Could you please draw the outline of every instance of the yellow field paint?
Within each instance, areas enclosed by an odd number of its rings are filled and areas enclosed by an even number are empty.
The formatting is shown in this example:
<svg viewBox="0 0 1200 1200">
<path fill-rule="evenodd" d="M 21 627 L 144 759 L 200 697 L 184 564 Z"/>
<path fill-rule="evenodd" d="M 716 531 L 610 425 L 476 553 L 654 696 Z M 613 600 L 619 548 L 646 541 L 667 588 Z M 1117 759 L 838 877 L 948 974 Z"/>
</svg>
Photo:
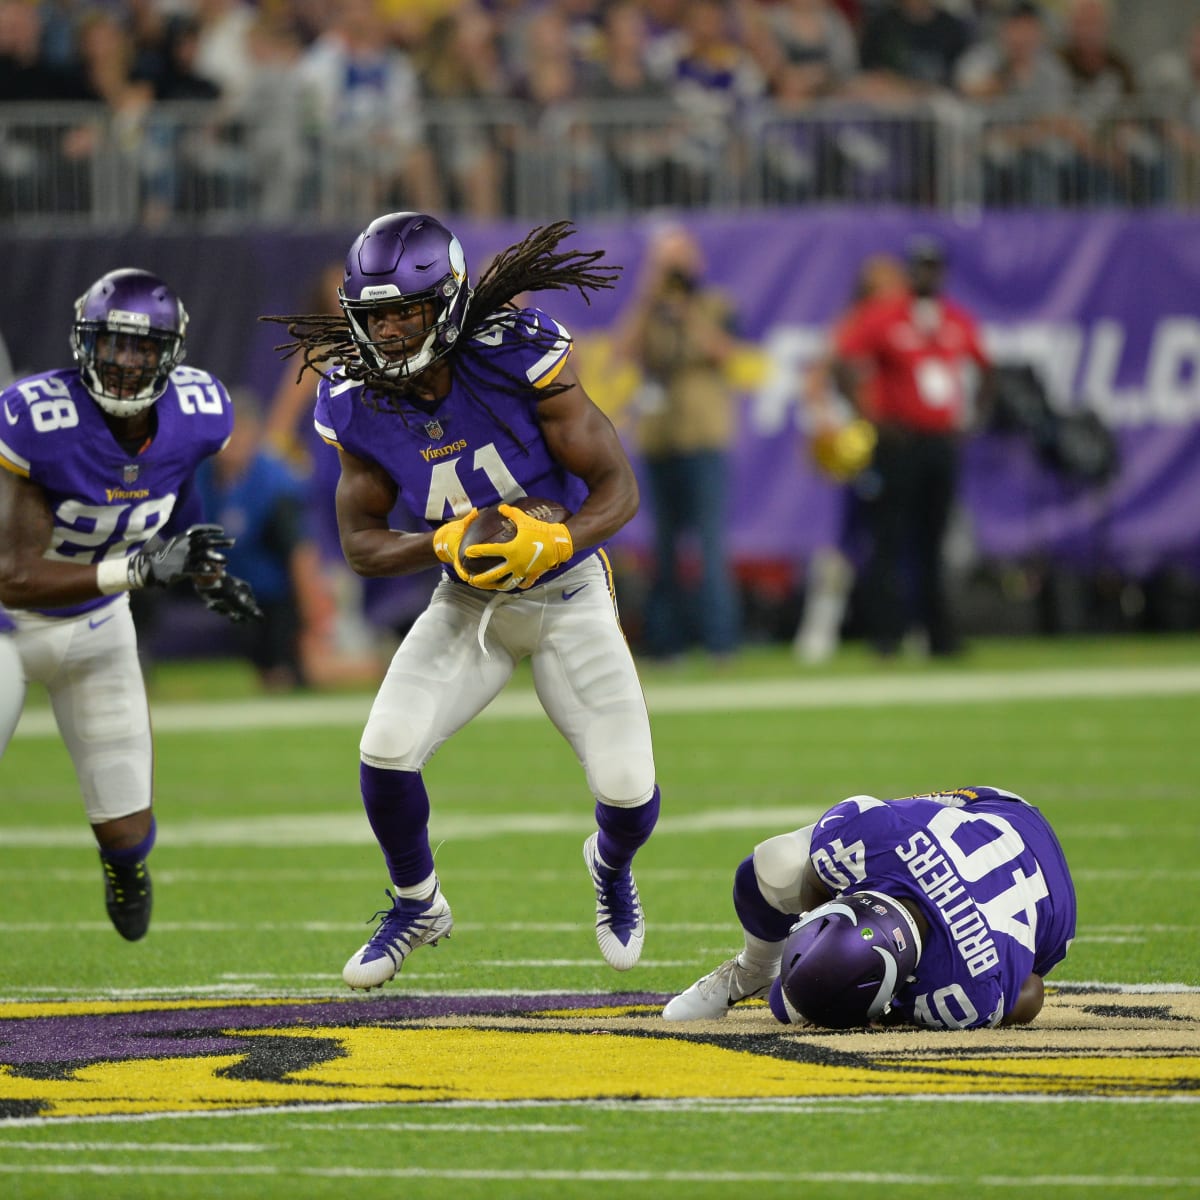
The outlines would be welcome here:
<svg viewBox="0 0 1200 1200">
<path fill-rule="evenodd" d="M 816 1038 L 695 1034 L 546 1029 L 526 1020 L 522 1028 L 492 1028 L 486 1018 L 449 1026 L 416 1023 L 399 1026 L 311 1026 L 225 1030 L 222 1036 L 238 1046 L 237 1052 L 87 1063 L 53 1078 L 27 1078 L 12 1066 L 0 1069 L 0 1107 L 33 1106 L 45 1117 L 194 1112 L 314 1104 L 611 1100 L 826 1098 L 842 1096 L 962 1095 L 966 1094 L 1157 1095 L 1195 1090 L 1200 1083 L 1200 1054 L 1098 1055 L 1074 1052 L 1031 1055 L 1027 1044 L 1019 1056 L 946 1054 L 895 1055 L 869 1035 L 859 1035 L 857 1052 L 835 1051 Z"/>
</svg>

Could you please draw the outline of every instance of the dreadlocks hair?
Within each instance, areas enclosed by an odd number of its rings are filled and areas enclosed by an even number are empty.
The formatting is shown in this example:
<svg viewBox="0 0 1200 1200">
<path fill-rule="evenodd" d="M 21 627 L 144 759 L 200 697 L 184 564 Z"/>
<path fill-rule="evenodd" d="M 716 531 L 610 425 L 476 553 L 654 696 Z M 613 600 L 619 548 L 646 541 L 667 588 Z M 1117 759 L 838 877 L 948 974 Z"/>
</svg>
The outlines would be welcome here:
<svg viewBox="0 0 1200 1200">
<path fill-rule="evenodd" d="M 559 250 L 560 243 L 576 229 L 568 220 L 534 228 L 523 240 L 498 253 L 476 284 L 454 353 L 469 394 L 517 441 L 511 430 L 480 395 L 483 386 L 514 396 L 527 394 L 530 385 L 522 376 L 505 371 L 492 363 L 485 364 L 471 343 L 474 333 L 495 323 L 505 309 L 514 309 L 516 297 L 525 292 L 576 290 L 590 306 L 590 291 L 612 289 L 621 270 L 620 266 L 597 266 L 605 251 Z M 284 360 L 300 356 L 297 383 L 308 369 L 326 378 L 336 369 L 348 378 L 364 383 L 363 401 L 374 408 L 409 416 L 401 402 L 413 402 L 412 380 L 390 380 L 363 360 L 342 315 L 309 314 L 288 316 L 261 316 L 260 320 L 285 325 L 293 340 L 275 347 Z M 529 340 L 548 349 L 562 336 L 556 331 L 537 330 Z M 568 385 L 554 382 L 539 391 L 543 397 L 562 393 Z"/>
</svg>

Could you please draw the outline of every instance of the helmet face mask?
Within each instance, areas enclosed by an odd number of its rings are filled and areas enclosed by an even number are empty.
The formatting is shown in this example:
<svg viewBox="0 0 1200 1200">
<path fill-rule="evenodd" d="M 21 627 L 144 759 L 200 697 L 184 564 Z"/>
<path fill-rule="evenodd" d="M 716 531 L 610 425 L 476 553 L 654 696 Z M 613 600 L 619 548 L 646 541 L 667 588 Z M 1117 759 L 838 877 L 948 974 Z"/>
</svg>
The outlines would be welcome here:
<svg viewBox="0 0 1200 1200">
<path fill-rule="evenodd" d="M 375 220 L 355 241 L 347 256 L 339 300 L 362 359 L 372 372 L 394 381 L 414 377 L 453 350 L 464 325 L 471 296 L 462 244 L 447 228 L 433 218 L 414 212 L 391 213 Z M 383 315 L 397 311 L 404 328 L 398 333 L 391 323 L 381 337 L 376 333 Z"/>
<path fill-rule="evenodd" d="M 922 951 L 920 932 L 914 919 L 902 903 L 879 892 L 862 891 L 843 895 L 803 915 L 790 932 L 784 946 L 780 975 L 783 997 L 789 1010 L 815 1025 L 832 1028 L 863 1027 L 885 1016 L 897 990 L 913 976 Z"/>
<path fill-rule="evenodd" d="M 188 317 L 181 301 L 162 280 L 142 270 L 120 269 L 102 276 L 76 302 L 70 342 L 86 390 L 104 411 L 119 418 L 133 417 L 151 407 L 165 391 L 171 371 L 182 362 L 185 354 L 185 335 Z"/>
</svg>

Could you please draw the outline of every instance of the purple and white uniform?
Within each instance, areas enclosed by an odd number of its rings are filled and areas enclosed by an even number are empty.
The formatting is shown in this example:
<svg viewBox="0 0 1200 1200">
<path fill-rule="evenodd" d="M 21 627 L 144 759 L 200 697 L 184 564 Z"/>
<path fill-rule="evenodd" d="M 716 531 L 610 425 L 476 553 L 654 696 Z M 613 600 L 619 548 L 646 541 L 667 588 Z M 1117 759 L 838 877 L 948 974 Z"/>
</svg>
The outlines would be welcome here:
<svg viewBox="0 0 1200 1200">
<path fill-rule="evenodd" d="M 400 500 L 432 529 L 471 510 L 533 495 L 558 501 L 574 513 L 588 495 L 585 484 L 552 459 L 536 420 L 539 391 L 553 382 L 569 357 L 572 342 L 566 330 L 545 313 L 533 308 L 503 312 L 474 335 L 475 349 L 486 350 L 485 369 L 475 378 L 463 367 L 456 368 L 449 393 L 432 412 L 406 405 L 401 412 L 377 411 L 362 401 L 362 385 L 336 378 L 320 380 L 314 423 L 321 438 L 363 460 L 378 463 L 400 487 Z M 510 396 L 500 389 L 512 386 L 505 375 L 526 385 L 522 395 Z M 578 557 L 541 577 L 537 588 L 579 561 Z M 442 567 L 448 579 L 467 589 L 450 566 Z M 471 394 L 485 394 L 487 408 Z"/>
<path fill-rule="evenodd" d="M 0 467 L 40 487 L 54 517 L 46 559 L 89 564 L 129 557 L 156 534 L 177 532 L 203 518 L 191 481 L 199 462 L 221 449 L 232 431 L 233 413 L 225 386 L 202 369 L 178 367 L 155 405 L 157 431 L 136 454 L 119 445 L 75 369 L 48 372 L 19 379 L 0 395 Z M 58 726 L 73 761 L 91 823 L 97 824 L 143 810 L 151 804 L 152 750 L 148 709 L 127 593 L 121 592 L 62 607 L 10 612 L 16 632 L 0 639 L 15 643 L 21 665 L 16 689 L 18 711 L 30 680 L 46 684 Z M 13 735 L 0 724 L 0 755 Z"/>
<path fill-rule="evenodd" d="M 915 901 L 928 923 L 915 979 L 898 987 L 892 1009 L 908 1022 L 932 1027 L 960 1029 L 996 1025 L 1016 1004 L 1022 984 L 1032 971 L 1044 977 L 1065 956 L 1075 931 L 1076 907 L 1073 885 L 1060 845 L 1042 813 L 1014 794 L 990 787 L 972 787 L 886 801 L 858 795 L 833 806 L 812 826 L 808 857 L 820 878 L 836 895 L 866 890 Z"/>
<path fill-rule="evenodd" d="M 581 760 L 594 796 L 617 808 L 641 806 L 654 791 L 654 771 L 649 720 L 633 660 L 618 622 L 608 559 L 601 547 L 582 551 L 526 591 L 494 592 L 471 588 L 448 567 L 429 604 L 399 647 L 374 703 L 360 746 L 362 762 L 385 769 L 419 772 L 438 747 L 473 718 L 503 689 L 518 661 L 529 656 L 540 701 Z M 472 509 L 529 495 L 557 500 L 574 513 L 587 497 L 587 486 L 552 458 L 536 419 L 540 393 L 558 376 L 572 348 L 568 332 L 544 312 L 529 308 L 498 313 L 472 335 L 471 354 L 457 356 L 450 393 L 431 411 L 401 403 L 399 411 L 377 411 L 364 402 L 362 385 L 335 376 L 320 382 L 314 422 L 322 439 L 364 461 L 375 463 L 395 481 L 407 508 L 433 528 Z"/>
<path fill-rule="evenodd" d="M 83 387 L 78 369 L 52 371 L 18 380 L 0 396 L 4 420 L 0 428 L 0 466 L 40 486 L 53 513 L 54 529 L 45 557 L 63 562 L 92 563 L 129 556 L 162 530 L 180 528 L 185 514 L 175 512 L 200 462 L 219 451 L 232 431 L 233 413 L 225 387 L 205 370 L 179 366 L 156 404 L 157 431 L 139 453 L 130 454 L 114 438 L 100 409 Z M 73 616 L 113 603 L 113 596 L 104 596 L 72 606 L 45 610 L 47 616 Z M 200 519 L 198 506 L 187 515 Z"/>
</svg>

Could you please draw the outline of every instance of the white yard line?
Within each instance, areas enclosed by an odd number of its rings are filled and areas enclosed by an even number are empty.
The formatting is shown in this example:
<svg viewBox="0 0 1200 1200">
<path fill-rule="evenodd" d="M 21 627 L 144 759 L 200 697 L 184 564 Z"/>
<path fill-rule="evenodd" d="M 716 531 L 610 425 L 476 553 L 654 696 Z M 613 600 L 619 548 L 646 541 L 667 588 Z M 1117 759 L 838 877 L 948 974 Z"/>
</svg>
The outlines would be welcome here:
<svg viewBox="0 0 1200 1200">
<path fill-rule="evenodd" d="M 645 690 L 651 714 L 914 705 L 978 704 L 1002 701 L 1200 694 L 1200 666 L 1175 666 L 930 674 L 817 680 L 804 678 L 682 683 L 647 683 Z M 208 703 L 160 703 L 152 705 L 155 729 L 160 732 L 225 732 L 251 729 L 362 725 L 373 701 L 367 694 L 345 696 L 297 696 Z M 476 719 L 489 720 L 545 719 L 543 711 L 532 692 L 515 690 L 503 693 Z M 17 729 L 17 738 L 58 736 L 49 709 L 26 711 Z"/>
<path fill-rule="evenodd" d="M 502 1170 L 483 1168 L 388 1168 L 378 1165 L 286 1168 L 250 1166 L 234 1167 L 95 1163 L 61 1164 L 0 1164 L 0 1174 L 23 1174 L 117 1176 L 271 1176 L 281 1178 L 396 1180 L 415 1179 L 511 1182 L 617 1183 L 844 1184 L 872 1187 L 901 1186 L 958 1186 L 966 1193 L 979 1186 L 1008 1189 L 1049 1188 L 1127 1189 L 1140 1188 L 1156 1194 L 1167 1188 L 1192 1188 L 1200 1186 L 1200 1176 L 1188 1177 L 1130 1175 L 938 1175 L 879 1172 L 727 1171 L 579 1170 Z"/>
</svg>

